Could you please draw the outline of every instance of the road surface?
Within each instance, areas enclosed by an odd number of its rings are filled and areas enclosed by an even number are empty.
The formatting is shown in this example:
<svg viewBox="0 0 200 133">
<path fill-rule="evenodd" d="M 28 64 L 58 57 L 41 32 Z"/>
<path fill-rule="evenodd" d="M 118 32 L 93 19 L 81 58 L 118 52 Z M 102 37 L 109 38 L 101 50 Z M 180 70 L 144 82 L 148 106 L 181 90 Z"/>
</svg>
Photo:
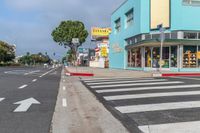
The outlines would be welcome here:
<svg viewBox="0 0 200 133">
<path fill-rule="evenodd" d="M 3 133 L 49 133 L 52 118 L 56 102 L 57 95 L 59 87 L 60 80 L 61 74 L 61 68 L 48 68 L 36 67 L 32 68 L 24 67 L 14 67 L 10 68 L 0 68 L 0 132 Z"/>
</svg>

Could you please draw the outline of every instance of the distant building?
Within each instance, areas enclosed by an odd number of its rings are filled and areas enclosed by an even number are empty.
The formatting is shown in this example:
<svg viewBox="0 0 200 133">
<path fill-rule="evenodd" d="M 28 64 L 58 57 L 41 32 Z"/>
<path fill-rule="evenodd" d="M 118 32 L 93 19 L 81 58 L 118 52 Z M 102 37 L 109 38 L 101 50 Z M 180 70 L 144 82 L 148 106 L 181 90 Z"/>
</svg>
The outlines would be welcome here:
<svg viewBox="0 0 200 133">
<path fill-rule="evenodd" d="M 89 66 L 89 62 L 93 60 L 95 56 L 95 50 L 94 49 L 84 48 L 79 48 L 77 54 L 77 61 L 79 66 Z"/>
<path fill-rule="evenodd" d="M 135 70 L 140 70 L 149 71 L 158 70 L 161 63 L 162 65 L 162 70 L 173 71 L 200 71 L 200 4 L 200 0 L 127 0 L 118 8 L 113 12 L 111 19 L 112 32 L 110 36 L 110 50 L 109 54 L 110 64 L 110 68 L 128 69 Z M 160 60 L 161 29 L 166 31 L 162 36 L 164 40 L 163 49 L 162 62 Z"/>
<path fill-rule="evenodd" d="M 109 36 L 111 32 L 111 28 L 106 28 L 92 27 L 91 32 L 91 40 L 95 41 L 96 48 L 95 49 L 95 57 L 94 59 L 90 61 L 90 65 L 88 66 L 92 67 L 107 68 L 108 68 L 109 64 L 109 55 L 108 57 L 109 51 Z"/>
</svg>

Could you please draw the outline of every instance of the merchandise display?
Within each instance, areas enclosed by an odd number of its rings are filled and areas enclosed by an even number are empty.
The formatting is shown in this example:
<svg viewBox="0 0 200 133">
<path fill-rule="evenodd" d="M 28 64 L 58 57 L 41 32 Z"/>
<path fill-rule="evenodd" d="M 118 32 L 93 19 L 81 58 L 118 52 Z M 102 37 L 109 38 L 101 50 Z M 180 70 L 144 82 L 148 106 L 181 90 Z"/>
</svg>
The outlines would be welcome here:
<svg viewBox="0 0 200 133">
<path fill-rule="evenodd" d="M 151 67 L 151 49 L 147 47 L 145 50 L 145 67 Z"/>
<path fill-rule="evenodd" d="M 183 55 L 183 67 L 186 68 L 192 68 L 197 66 L 197 54 L 195 53 L 191 53 L 190 49 L 189 51 L 188 49 Z"/>
</svg>

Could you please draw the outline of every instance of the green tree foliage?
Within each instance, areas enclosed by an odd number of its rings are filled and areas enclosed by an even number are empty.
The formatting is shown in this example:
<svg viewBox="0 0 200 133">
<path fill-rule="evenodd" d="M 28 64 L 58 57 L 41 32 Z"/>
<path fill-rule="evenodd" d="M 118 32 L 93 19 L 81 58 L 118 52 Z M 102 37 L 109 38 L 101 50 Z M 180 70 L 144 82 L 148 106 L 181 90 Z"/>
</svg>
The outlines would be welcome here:
<svg viewBox="0 0 200 133">
<path fill-rule="evenodd" d="M 19 61 L 22 65 L 23 64 L 33 65 L 46 63 L 50 64 L 52 60 L 47 54 L 45 55 L 41 53 L 35 54 L 30 54 L 28 51 L 26 55 L 21 57 Z"/>
<path fill-rule="evenodd" d="M 66 47 L 64 48 L 68 47 L 73 51 L 83 44 L 86 40 L 86 39 L 88 36 L 88 32 L 85 28 L 84 24 L 82 22 L 78 21 L 62 21 L 58 27 L 54 29 L 51 35 L 52 35 L 54 41 L 60 45 Z M 80 44 L 78 45 L 77 46 L 72 43 L 72 39 L 75 38 L 79 38 Z"/>
<path fill-rule="evenodd" d="M 5 42 L 1 41 L 0 42 L 0 62 L 8 62 L 12 61 L 15 57 L 15 50 L 14 46 L 12 46 Z"/>
</svg>

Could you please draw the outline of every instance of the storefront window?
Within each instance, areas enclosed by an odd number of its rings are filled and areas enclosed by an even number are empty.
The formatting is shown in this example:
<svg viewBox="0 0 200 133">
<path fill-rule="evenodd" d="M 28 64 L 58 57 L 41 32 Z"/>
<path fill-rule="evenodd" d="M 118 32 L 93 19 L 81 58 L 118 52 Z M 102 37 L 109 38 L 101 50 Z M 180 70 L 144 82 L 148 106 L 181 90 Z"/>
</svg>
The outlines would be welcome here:
<svg viewBox="0 0 200 133">
<path fill-rule="evenodd" d="M 127 61 L 128 63 L 128 67 L 130 67 L 131 61 L 131 51 L 128 51 Z"/>
<path fill-rule="evenodd" d="M 171 67 L 177 67 L 177 46 L 171 46 Z"/>
<path fill-rule="evenodd" d="M 160 48 L 159 47 L 155 47 L 154 49 L 153 47 L 152 57 L 153 55 L 152 66 L 154 68 L 159 68 L 160 52 Z"/>
<path fill-rule="evenodd" d="M 151 67 L 151 49 L 148 47 L 146 47 L 145 50 L 145 67 Z"/>
<path fill-rule="evenodd" d="M 141 50 L 142 49 L 138 48 L 136 50 L 136 61 L 135 64 L 136 62 L 136 67 L 141 67 Z"/>
<path fill-rule="evenodd" d="M 200 67 L 200 46 L 198 46 L 197 59 L 198 63 L 198 67 Z"/>
<path fill-rule="evenodd" d="M 139 48 L 135 48 L 131 50 L 128 52 L 128 67 L 141 67 L 141 49 Z"/>
<path fill-rule="evenodd" d="M 135 57 L 136 59 L 135 49 L 132 49 L 131 52 L 131 67 L 135 67 Z"/>
<path fill-rule="evenodd" d="M 197 67 L 197 46 L 184 46 L 183 55 L 183 67 L 186 68 L 193 68 Z"/>
<path fill-rule="evenodd" d="M 162 49 L 163 52 L 162 59 L 164 62 L 163 66 L 161 67 L 165 68 L 169 68 L 169 47 L 163 47 L 163 51 Z"/>
</svg>

